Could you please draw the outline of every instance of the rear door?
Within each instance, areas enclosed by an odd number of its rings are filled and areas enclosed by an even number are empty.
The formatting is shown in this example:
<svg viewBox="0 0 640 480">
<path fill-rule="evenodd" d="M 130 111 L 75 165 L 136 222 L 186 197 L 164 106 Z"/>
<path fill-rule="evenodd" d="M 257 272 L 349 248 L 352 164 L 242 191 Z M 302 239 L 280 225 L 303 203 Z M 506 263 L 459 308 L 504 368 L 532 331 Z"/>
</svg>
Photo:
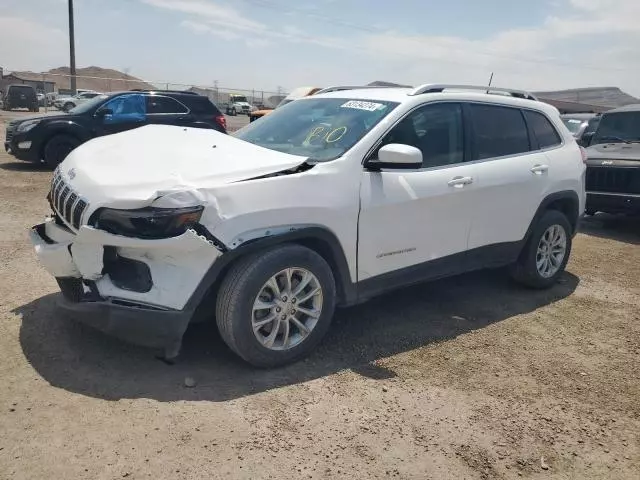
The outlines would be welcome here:
<svg viewBox="0 0 640 480">
<path fill-rule="evenodd" d="M 148 122 L 152 124 L 159 124 L 183 126 L 190 126 L 193 120 L 193 118 L 189 110 L 184 104 L 173 98 L 163 95 L 148 95 L 146 98 L 146 103 Z"/>
<path fill-rule="evenodd" d="M 475 202 L 473 210 L 469 243 L 469 249 L 472 256 L 474 249 L 491 246 L 500 246 L 492 252 L 496 254 L 495 260 L 486 255 L 489 251 L 478 250 L 477 260 L 488 263 L 502 263 L 519 251 L 519 242 L 524 238 L 530 224 L 549 187 L 549 177 L 555 167 L 544 152 L 548 149 L 552 149 L 562 144 L 559 136 L 543 114 L 514 107 L 488 104 L 470 103 L 465 105 L 465 111 L 469 119 L 472 144 L 472 158 L 476 166 L 477 177 Z M 532 132 L 534 128 L 539 129 L 541 138 L 537 139 Z M 547 123 L 551 130 L 544 133 Z M 532 127 L 528 128 L 527 118 Z"/>
</svg>

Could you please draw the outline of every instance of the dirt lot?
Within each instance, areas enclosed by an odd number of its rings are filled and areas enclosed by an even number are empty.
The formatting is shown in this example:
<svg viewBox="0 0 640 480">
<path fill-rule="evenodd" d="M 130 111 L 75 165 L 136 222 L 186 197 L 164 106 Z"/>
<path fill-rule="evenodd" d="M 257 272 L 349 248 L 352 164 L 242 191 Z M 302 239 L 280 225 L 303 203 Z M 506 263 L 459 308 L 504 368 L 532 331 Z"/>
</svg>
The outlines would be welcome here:
<svg viewBox="0 0 640 480">
<path fill-rule="evenodd" d="M 551 292 L 526 291 L 510 283 L 501 272 L 483 272 L 412 288 L 339 313 L 322 347 L 307 361 L 275 371 L 255 371 L 234 358 L 209 327 L 190 328 L 180 363 L 170 367 L 154 358 L 154 351 L 128 346 L 76 324 L 55 311 L 56 283 L 36 262 L 25 232 L 48 212 L 45 196 L 51 173 L 37 166 L 15 162 L 0 152 L 0 350 L 4 356 L 0 368 L 0 479 L 224 478 L 493 479 L 640 479 L 640 220 L 598 216 L 588 221 L 576 239 L 568 272 Z M 196 388 L 185 388 L 185 376 L 196 380 Z"/>
</svg>

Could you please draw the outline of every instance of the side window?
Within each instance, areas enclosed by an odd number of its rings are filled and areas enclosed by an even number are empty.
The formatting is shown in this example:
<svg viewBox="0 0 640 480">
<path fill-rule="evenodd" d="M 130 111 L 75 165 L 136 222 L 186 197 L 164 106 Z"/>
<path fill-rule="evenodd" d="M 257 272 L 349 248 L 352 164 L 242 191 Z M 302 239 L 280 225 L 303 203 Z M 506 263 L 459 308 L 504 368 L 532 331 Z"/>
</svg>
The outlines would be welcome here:
<svg viewBox="0 0 640 480">
<path fill-rule="evenodd" d="M 491 105 L 469 104 L 470 115 L 474 133 L 473 138 L 475 144 L 473 160 L 492 158 L 522 153 L 530 150 L 530 146 L 527 127 L 522 114 L 520 110 L 515 108 Z"/>
<path fill-rule="evenodd" d="M 464 158 L 463 139 L 463 121 L 461 104 L 452 103 L 437 103 L 421 107 L 410 114 L 391 130 L 383 140 L 382 146 L 393 143 L 411 145 L 421 150 L 423 157 L 423 168 L 455 164 L 463 162 Z"/>
<path fill-rule="evenodd" d="M 559 145 L 562 143 L 561 138 L 552 124 L 545 116 L 537 112 L 525 110 L 524 113 L 526 120 L 534 135 L 537 140 L 539 149 L 543 149 Z"/>
<path fill-rule="evenodd" d="M 172 98 L 163 96 L 150 95 L 146 97 L 147 105 L 147 112 L 150 114 L 177 114 L 188 113 L 188 109 L 183 105 Z"/>
<path fill-rule="evenodd" d="M 109 115 L 104 118 L 105 123 L 117 123 L 123 121 L 144 121 L 146 114 L 146 107 L 143 95 L 135 94 L 131 94 L 127 95 L 122 95 L 110 100 L 101 107 L 100 110 L 109 109 L 113 112 Z"/>
</svg>

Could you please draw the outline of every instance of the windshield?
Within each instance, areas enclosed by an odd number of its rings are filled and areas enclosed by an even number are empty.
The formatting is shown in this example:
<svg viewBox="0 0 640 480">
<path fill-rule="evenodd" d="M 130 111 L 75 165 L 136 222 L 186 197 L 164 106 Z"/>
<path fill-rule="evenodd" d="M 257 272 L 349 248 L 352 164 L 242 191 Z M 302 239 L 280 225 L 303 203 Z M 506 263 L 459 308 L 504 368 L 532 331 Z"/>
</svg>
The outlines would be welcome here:
<svg viewBox="0 0 640 480">
<path fill-rule="evenodd" d="M 96 107 L 109 97 L 108 95 L 99 95 L 69 110 L 68 114 L 81 114 L 86 113 L 90 111 Z"/>
<path fill-rule="evenodd" d="M 596 131 L 591 145 L 602 143 L 617 142 L 640 141 L 640 112 L 622 112 L 618 113 L 604 114 Z"/>
<path fill-rule="evenodd" d="M 562 118 L 562 120 L 565 125 L 569 130 L 573 134 L 577 133 L 580 129 L 580 128 L 585 121 L 583 120 L 572 118 Z"/>
<path fill-rule="evenodd" d="M 248 103 L 246 97 L 242 96 L 234 96 L 231 100 L 235 103 Z"/>
<path fill-rule="evenodd" d="M 354 145 L 382 119 L 399 104 L 394 102 L 371 100 L 360 100 L 329 98 L 315 98 L 296 101 L 277 109 L 259 122 L 254 122 L 236 132 L 236 137 L 259 146 L 285 153 L 307 157 L 313 161 L 326 161 L 335 159 L 341 156 Z"/>
<path fill-rule="evenodd" d="M 286 98 L 282 100 L 276 107 L 277 108 L 281 107 L 287 104 L 292 102 L 294 100 L 292 99 L 288 99 Z"/>
</svg>

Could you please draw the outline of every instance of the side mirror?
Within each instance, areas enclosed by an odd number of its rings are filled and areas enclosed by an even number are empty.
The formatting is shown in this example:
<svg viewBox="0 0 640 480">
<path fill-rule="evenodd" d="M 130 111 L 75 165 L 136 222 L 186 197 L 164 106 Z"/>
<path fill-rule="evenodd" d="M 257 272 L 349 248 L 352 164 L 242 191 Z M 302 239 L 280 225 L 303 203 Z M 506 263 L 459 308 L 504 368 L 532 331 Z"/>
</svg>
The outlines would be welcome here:
<svg viewBox="0 0 640 480">
<path fill-rule="evenodd" d="M 418 148 L 404 144 L 388 144 L 379 149 L 377 161 L 373 159 L 366 162 L 365 166 L 371 170 L 390 169 L 416 169 L 421 168 L 423 160 L 422 152 Z"/>
<path fill-rule="evenodd" d="M 590 133 L 585 133 L 581 138 L 578 143 L 582 146 L 584 147 L 588 147 L 591 143 L 595 134 L 595 132 L 588 132 Z"/>
<path fill-rule="evenodd" d="M 103 118 L 108 115 L 112 115 L 113 114 L 113 110 L 109 108 L 102 108 L 104 109 L 99 109 L 96 113 L 96 117 Z"/>
</svg>

